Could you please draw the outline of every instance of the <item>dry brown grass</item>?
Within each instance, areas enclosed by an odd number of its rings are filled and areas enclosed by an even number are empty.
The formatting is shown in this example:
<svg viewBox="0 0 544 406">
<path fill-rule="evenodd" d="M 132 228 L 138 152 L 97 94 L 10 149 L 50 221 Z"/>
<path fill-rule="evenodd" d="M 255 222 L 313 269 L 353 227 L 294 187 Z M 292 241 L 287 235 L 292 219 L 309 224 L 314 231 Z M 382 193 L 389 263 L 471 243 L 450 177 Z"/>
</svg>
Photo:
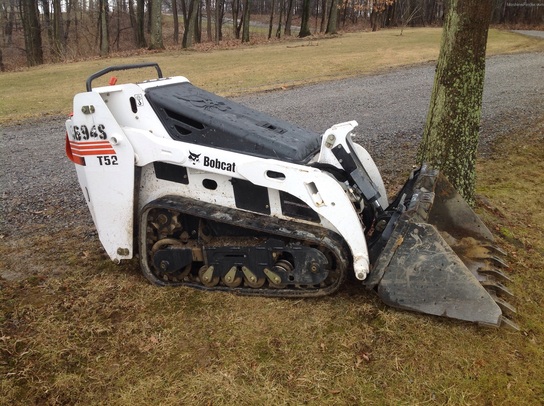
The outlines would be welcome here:
<svg viewBox="0 0 544 406">
<path fill-rule="evenodd" d="M 543 128 L 544 116 L 530 132 L 512 134 L 498 143 L 493 159 L 479 162 L 480 213 L 499 237 L 498 243 L 511 253 L 513 284 L 521 332 L 486 329 L 464 323 L 393 310 L 382 305 L 375 296 L 350 283 L 337 294 L 321 299 L 293 300 L 239 297 L 229 294 L 214 294 L 182 288 L 163 289 L 150 286 L 139 273 L 136 261 L 116 267 L 105 257 L 96 238 L 79 239 L 88 229 L 50 236 L 45 229 L 0 246 L 1 266 L 9 268 L 25 267 L 30 262 L 37 264 L 32 277 L 20 282 L 0 281 L 0 404 L 27 405 L 94 404 L 129 405 L 282 405 L 423 404 L 484 405 L 542 404 L 544 400 L 544 377 L 543 242 L 544 224 L 539 198 L 544 192 L 540 178 L 544 170 Z M 21 255 L 30 261 L 8 262 L 14 247 L 34 247 Z"/>
<path fill-rule="evenodd" d="M 131 63 L 158 62 L 166 76 L 182 75 L 187 77 L 198 86 L 219 94 L 229 96 L 252 92 L 285 88 L 299 85 L 380 72 L 393 68 L 432 61 L 438 57 L 441 28 L 418 28 L 404 31 L 403 36 L 399 36 L 400 30 L 384 30 L 377 32 L 348 33 L 331 38 L 323 37 L 300 40 L 272 41 L 267 45 L 214 48 L 208 51 L 190 51 L 170 50 L 163 52 L 142 52 L 135 54 L 122 54 L 105 59 L 97 59 L 61 64 L 51 64 L 14 72 L 0 73 L 0 124 L 49 115 L 66 115 L 70 113 L 74 94 L 85 91 L 85 82 L 88 76 L 108 66 Z M 544 41 L 494 29 L 490 31 L 488 55 L 521 52 L 544 51 Z M 155 73 L 150 71 L 132 71 L 118 74 L 121 82 L 137 81 L 154 77 Z M 105 79 L 95 83 L 105 85 L 112 75 L 106 75 Z"/>
<path fill-rule="evenodd" d="M 0 242 L 0 267 L 5 271 L 33 275 L 20 282 L 0 280 L 0 404 L 23 405 L 147 405 L 151 404 L 172 405 L 353 405 L 482 404 L 493 405 L 544 404 L 544 300 L 542 290 L 544 283 L 544 220 L 540 203 L 544 188 L 540 180 L 544 169 L 544 116 L 528 131 L 510 135 L 499 142 L 492 159 L 479 162 L 479 213 L 498 235 L 500 244 L 511 254 L 513 284 L 521 332 L 482 329 L 468 324 L 388 309 L 372 294 L 351 283 L 334 296 L 311 300 L 282 300 L 207 293 L 183 288 L 161 289 L 149 285 L 140 274 L 136 260 L 116 267 L 107 259 L 89 225 L 55 234 L 42 227 Z M 240 75 L 249 75 L 241 58 L 250 58 L 249 48 L 232 51 L 152 55 L 137 60 L 164 58 L 168 74 L 201 71 L 200 79 L 209 90 L 229 92 L 240 88 Z M 80 89 L 87 75 L 105 66 L 104 61 L 92 61 L 87 64 L 45 67 L 17 73 L 17 80 L 33 89 L 51 88 L 51 69 L 67 80 L 56 82 L 57 95 Z M 218 54 L 238 62 L 240 71 L 220 80 L 212 80 L 226 70 L 213 62 Z M 318 58 L 325 45 L 351 38 L 343 37 L 295 50 L 297 54 Z M 264 74 L 261 82 L 244 82 L 243 87 L 260 90 L 262 83 L 276 86 L 286 82 Z M 512 34 L 497 32 L 508 45 L 501 51 L 530 50 L 516 42 L 509 44 Z M 340 61 L 331 77 L 352 74 L 359 61 L 345 57 L 352 66 L 344 72 Z M 61 104 L 48 104 L 45 92 L 39 93 L 45 112 L 58 113 Z M 1 75 L 0 89 L 5 90 L 11 79 L 15 76 Z M 273 45 L 260 55 L 272 55 L 285 45 Z M 30 90 L 18 89 L 21 96 L 30 97 Z M 385 50 L 386 61 L 395 54 Z M 314 80 L 326 78 L 319 73 Z"/>
</svg>

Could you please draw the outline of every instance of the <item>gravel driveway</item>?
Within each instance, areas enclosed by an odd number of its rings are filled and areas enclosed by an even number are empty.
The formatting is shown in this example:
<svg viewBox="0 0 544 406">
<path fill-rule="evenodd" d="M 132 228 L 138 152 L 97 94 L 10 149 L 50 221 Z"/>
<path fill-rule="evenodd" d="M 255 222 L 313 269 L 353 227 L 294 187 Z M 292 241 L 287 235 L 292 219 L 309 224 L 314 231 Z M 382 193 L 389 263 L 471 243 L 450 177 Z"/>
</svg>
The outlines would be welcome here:
<svg viewBox="0 0 544 406">
<path fill-rule="evenodd" d="M 434 64 L 391 71 L 380 75 L 330 82 L 288 90 L 254 95 L 239 98 L 240 102 L 321 133 L 335 123 L 351 120 L 358 120 L 357 138 L 373 155 L 388 182 L 392 178 L 407 175 L 414 161 L 415 151 L 423 128 L 433 82 Z M 78 185 L 73 165 L 64 155 L 64 116 L 1 128 L 0 191 L 0 241 L 16 247 L 16 240 L 32 233 L 54 233 L 77 224 L 87 226 L 93 230 L 89 214 Z M 487 154 L 491 140 L 502 134 L 531 125 L 533 119 L 544 114 L 544 53 L 534 53 L 493 57 L 488 59 L 483 111 L 481 151 Z"/>
</svg>

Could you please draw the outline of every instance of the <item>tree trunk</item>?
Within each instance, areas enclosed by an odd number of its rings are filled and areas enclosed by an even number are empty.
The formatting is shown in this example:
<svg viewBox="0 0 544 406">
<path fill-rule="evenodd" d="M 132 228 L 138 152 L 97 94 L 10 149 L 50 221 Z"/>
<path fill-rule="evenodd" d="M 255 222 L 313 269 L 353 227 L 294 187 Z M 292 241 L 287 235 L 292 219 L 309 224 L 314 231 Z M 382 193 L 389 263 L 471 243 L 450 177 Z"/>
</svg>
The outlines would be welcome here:
<svg viewBox="0 0 544 406">
<path fill-rule="evenodd" d="M 179 42 L 179 21 L 177 4 L 177 0 L 172 0 L 172 5 L 173 21 L 174 27 L 173 38 L 174 44 L 178 44 Z"/>
<path fill-rule="evenodd" d="M 75 7 L 74 8 L 74 3 L 78 3 L 77 2 L 76 0 L 70 0 L 66 1 L 66 24 L 64 30 L 62 42 L 63 42 L 63 47 L 64 53 L 66 52 L 70 30 L 72 19 L 73 11 Z"/>
<path fill-rule="evenodd" d="M 215 43 L 218 44 L 222 39 L 222 29 L 224 10 L 224 0 L 216 0 L 215 19 Z"/>
<path fill-rule="evenodd" d="M 136 0 L 136 24 L 135 31 L 136 43 L 136 47 L 143 48 L 147 47 L 145 36 L 145 9 L 144 5 L 145 0 Z"/>
<path fill-rule="evenodd" d="M 164 49 L 162 34 L 162 0 L 154 0 L 150 3 L 152 4 L 151 13 L 150 20 L 151 18 L 151 31 L 150 44 L 149 49 Z"/>
<path fill-rule="evenodd" d="M 201 37 L 202 17 L 202 2 L 200 1 L 199 0 L 198 5 L 197 16 L 196 23 L 194 26 L 194 43 L 200 43 L 201 41 Z"/>
<path fill-rule="evenodd" d="M 338 5 L 338 0 L 332 0 L 331 3 L 328 21 L 327 25 L 326 34 L 336 34 L 337 32 L 337 22 L 338 10 L 337 3 Z"/>
<path fill-rule="evenodd" d="M 419 147 L 418 160 L 440 169 L 469 203 L 474 202 L 475 178 L 475 164 L 478 142 L 485 69 L 485 55 L 488 29 L 492 10 L 492 0 L 451 0 L 442 35 L 440 55 L 437 64 L 433 90 L 422 142 Z"/>
<path fill-rule="evenodd" d="M 41 0 L 41 3 L 43 12 L 43 16 L 44 30 L 46 31 L 49 44 L 49 48 L 52 50 L 54 40 L 53 39 L 53 28 L 51 22 L 51 12 L 50 7 L 49 0 Z"/>
<path fill-rule="evenodd" d="M 242 0 L 232 0 L 232 4 L 231 8 L 232 12 L 233 30 L 234 35 L 236 39 L 240 39 L 241 26 L 241 22 L 240 20 L 240 24 L 238 20 L 240 11 L 240 1 Z"/>
<path fill-rule="evenodd" d="M 278 25 L 275 36 L 279 39 L 281 38 L 281 33 L 283 16 L 285 7 L 285 0 L 280 0 L 280 12 L 278 20 Z"/>
<path fill-rule="evenodd" d="M 302 6 L 301 27 L 299 34 L 299 37 L 302 38 L 312 35 L 309 27 L 310 25 L 311 0 L 303 0 Z"/>
<path fill-rule="evenodd" d="M 206 23 L 207 41 L 211 42 L 213 41 L 212 28 L 212 21 L 211 4 L 211 0 L 206 0 L 205 4 L 206 10 Z M 217 3 L 216 6 L 217 8 Z"/>
<path fill-rule="evenodd" d="M 2 16 L 3 30 L 3 46 L 11 46 L 13 43 L 13 30 L 15 18 L 15 7 L 13 4 L 7 3 L 2 10 L 3 14 Z"/>
<path fill-rule="evenodd" d="M 275 0 L 271 0 L 271 7 L 269 23 L 268 38 L 268 40 L 270 40 L 272 35 L 273 26 L 274 12 L 275 4 Z"/>
<path fill-rule="evenodd" d="M 62 16 L 61 4 L 61 0 L 54 0 L 53 3 L 54 8 L 53 15 L 53 38 L 52 49 L 55 61 L 60 61 L 64 54 L 64 46 L 63 42 L 64 36 L 64 28 Z"/>
<path fill-rule="evenodd" d="M 151 34 L 151 14 L 150 10 L 152 9 L 152 4 L 151 4 L 153 0 L 147 0 L 146 5 L 147 11 L 146 30 L 147 34 Z"/>
<path fill-rule="evenodd" d="M 196 22 L 197 24 L 198 11 L 200 0 L 190 0 L 187 21 L 186 20 L 182 44 L 182 48 L 191 48 L 194 43 L 194 37 Z"/>
<path fill-rule="evenodd" d="M 43 64 L 43 54 L 38 6 L 36 1 L 32 0 L 21 0 L 21 13 L 25 42 L 25 49 L 28 66 L 34 66 Z"/>
<path fill-rule="evenodd" d="M 293 16 L 293 6 L 294 0 L 287 0 L 288 4 L 286 14 L 286 19 L 284 33 L 285 36 L 291 36 L 292 14 Z"/>
<path fill-rule="evenodd" d="M 108 11 L 108 5 L 107 0 L 100 0 L 99 5 L 100 8 L 99 13 L 99 48 L 100 56 L 107 56 L 109 53 L 109 44 Z"/>
<path fill-rule="evenodd" d="M 244 0 L 243 11 L 243 16 L 242 37 L 242 43 L 247 42 L 249 42 L 250 36 L 249 37 L 250 25 L 250 0 Z"/>
</svg>

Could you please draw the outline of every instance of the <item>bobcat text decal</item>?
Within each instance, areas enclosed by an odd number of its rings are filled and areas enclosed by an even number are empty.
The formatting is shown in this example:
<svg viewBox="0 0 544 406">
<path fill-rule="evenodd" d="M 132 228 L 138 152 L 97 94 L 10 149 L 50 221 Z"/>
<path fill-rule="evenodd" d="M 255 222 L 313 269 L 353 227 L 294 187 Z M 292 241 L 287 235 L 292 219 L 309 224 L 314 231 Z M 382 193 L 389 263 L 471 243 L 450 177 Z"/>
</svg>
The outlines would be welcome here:
<svg viewBox="0 0 544 406">
<path fill-rule="evenodd" d="M 203 166 L 221 170 L 226 171 L 235 172 L 235 166 L 236 166 L 235 162 L 225 162 L 220 160 L 216 158 L 211 158 L 207 156 L 203 156 L 201 161 L 200 157 L 203 154 L 197 154 L 189 150 L 189 158 L 194 166 L 198 162 L 202 162 Z"/>
<path fill-rule="evenodd" d="M 214 159 L 204 156 L 204 158 L 203 163 L 205 167 L 208 167 L 222 170 L 226 171 L 235 172 L 235 163 L 233 162 L 230 163 L 222 161 L 216 158 Z"/>
</svg>

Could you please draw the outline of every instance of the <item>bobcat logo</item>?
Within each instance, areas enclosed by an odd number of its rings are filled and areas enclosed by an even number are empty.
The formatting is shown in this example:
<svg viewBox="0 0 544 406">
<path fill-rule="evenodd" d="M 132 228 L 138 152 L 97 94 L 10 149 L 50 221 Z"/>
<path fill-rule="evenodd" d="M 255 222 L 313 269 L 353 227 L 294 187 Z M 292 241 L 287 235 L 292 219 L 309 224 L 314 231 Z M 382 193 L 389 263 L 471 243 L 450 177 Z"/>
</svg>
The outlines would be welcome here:
<svg viewBox="0 0 544 406">
<path fill-rule="evenodd" d="M 199 162 L 199 158 L 201 154 L 196 154 L 190 151 L 189 152 L 189 158 L 193 163 L 194 166 L 197 163 L 195 162 Z"/>
</svg>

